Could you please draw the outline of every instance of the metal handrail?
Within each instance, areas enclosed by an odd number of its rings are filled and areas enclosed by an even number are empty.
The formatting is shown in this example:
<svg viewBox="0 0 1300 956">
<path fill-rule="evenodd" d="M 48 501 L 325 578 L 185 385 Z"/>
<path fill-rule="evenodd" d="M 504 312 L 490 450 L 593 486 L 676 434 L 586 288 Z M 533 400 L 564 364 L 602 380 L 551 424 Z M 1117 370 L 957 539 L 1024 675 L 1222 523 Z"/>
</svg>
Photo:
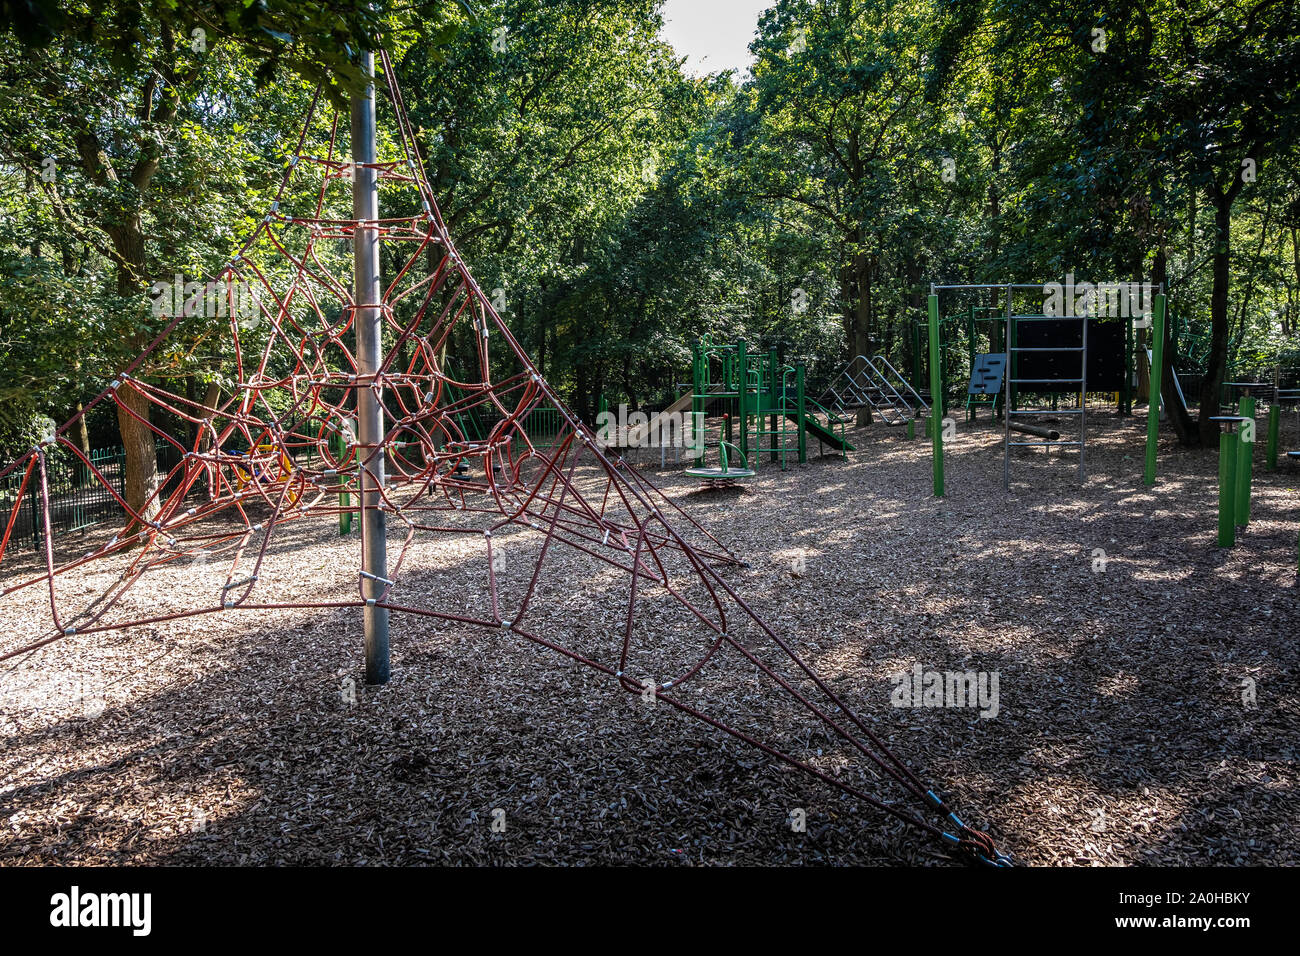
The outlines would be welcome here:
<svg viewBox="0 0 1300 956">
<path fill-rule="evenodd" d="M 892 372 L 895 377 L 912 395 L 917 401 L 919 407 L 928 413 L 930 409 L 930 407 L 910 384 L 904 376 L 882 355 L 878 354 L 875 358 L 882 363 Z"/>
<path fill-rule="evenodd" d="M 915 417 L 918 409 L 899 392 L 890 379 L 871 359 L 864 355 L 857 355 L 831 380 L 835 384 L 847 380 L 847 391 L 854 404 L 870 406 L 888 426 L 900 424 L 909 416 Z M 876 355 L 877 359 L 891 371 L 896 379 L 913 395 L 920 407 L 928 411 L 929 406 L 898 371 L 882 355 Z M 833 396 L 840 409 L 851 404 L 837 386 L 833 384 L 820 397 Z M 880 393 L 881 401 L 877 402 L 871 395 L 872 389 Z M 892 393 L 896 401 L 886 401 L 887 393 Z"/>
<path fill-rule="evenodd" d="M 906 408 L 908 413 L 915 417 L 915 410 L 890 383 L 888 379 L 872 361 L 864 356 L 861 356 L 865 365 L 873 372 L 879 384 L 872 382 L 875 386 L 883 391 L 886 389 L 894 395 L 895 399 Z M 897 407 L 891 401 L 889 411 L 898 416 L 899 412 Z M 888 422 L 894 421 L 886 414 L 884 409 L 880 409 L 882 417 Z"/>
<path fill-rule="evenodd" d="M 848 421 L 843 417 L 838 413 L 827 408 L 815 400 L 810 398 L 805 398 L 805 404 L 811 406 L 827 416 L 828 420 L 842 424 Z"/>
</svg>

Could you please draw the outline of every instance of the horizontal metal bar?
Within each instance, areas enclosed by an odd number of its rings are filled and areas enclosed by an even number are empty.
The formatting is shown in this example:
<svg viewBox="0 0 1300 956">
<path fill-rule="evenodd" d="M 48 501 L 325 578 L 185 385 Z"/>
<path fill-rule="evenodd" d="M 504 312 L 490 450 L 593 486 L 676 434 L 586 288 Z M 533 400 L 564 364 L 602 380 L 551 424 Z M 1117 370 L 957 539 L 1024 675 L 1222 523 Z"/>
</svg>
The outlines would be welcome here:
<svg viewBox="0 0 1300 956">
<path fill-rule="evenodd" d="M 1010 350 L 1013 352 L 1083 352 L 1086 348 L 1081 347 L 1015 347 Z"/>
<path fill-rule="evenodd" d="M 1007 446 L 1014 447 L 1049 446 L 1081 446 L 1083 443 L 1076 441 L 1052 441 L 1033 442 L 1007 442 Z"/>
<path fill-rule="evenodd" d="M 1043 283 L 1032 284 L 1014 283 L 994 283 L 992 284 L 968 284 L 946 285 L 930 285 L 933 290 L 979 289 L 995 289 L 1020 288 L 1043 289 Z"/>
<path fill-rule="evenodd" d="M 988 284 L 967 284 L 945 285 L 930 284 L 931 290 L 974 289 L 1001 289 L 1012 288 L 1043 289 L 1045 285 L 1052 285 L 1057 283 L 992 283 Z M 1155 285 L 1158 292 L 1162 295 L 1165 291 L 1163 282 Z M 1083 287 L 1086 283 L 1076 282 L 1074 287 L 1077 289 Z M 1095 287 L 1098 283 L 1087 283 Z"/>
<path fill-rule="evenodd" d="M 1050 409 L 1019 409 L 1012 410 L 1007 414 L 1014 415 L 1063 415 L 1082 414 L 1085 409 L 1066 409 L 1062 410 Z"/>
<path fill-rule="evenodd" d="M 1011 384 L 1083 384 L 1086 380 L 1081 378 L 1079 379 L 1010 379 Z"/>
<path fill-rule="evenodd" d="M 1070 321 L 1068 320 L 1082 321 L 1086 319 L 1095 319 L 1095 317 L 1065 316 L 1037 315 L 1025 314 L 1027 315 L 1013 315 L 1009 317 L 1012 321 Z"/>
</svg>

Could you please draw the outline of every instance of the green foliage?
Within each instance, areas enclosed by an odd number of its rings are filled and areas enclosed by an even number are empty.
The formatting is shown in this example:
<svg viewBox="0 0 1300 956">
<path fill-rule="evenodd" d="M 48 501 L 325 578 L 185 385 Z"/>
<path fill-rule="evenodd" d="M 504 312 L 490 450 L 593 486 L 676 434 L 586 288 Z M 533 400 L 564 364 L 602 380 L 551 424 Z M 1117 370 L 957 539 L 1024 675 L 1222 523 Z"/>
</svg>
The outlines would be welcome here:
<svg viewBox="0 0 1300 956">
<path fill-rule="evenodd" d="M 148 65 L 150 48 L 160 36 L 170 35 L 198 54 L 222 40 L 233 41 L 247 58 L 259 85 L 267 84 L 284 70 L 291 70 L 313 86 L 321 85 L 335 105 L 343 106 L 348 92 L 362 88 L 357 52 L 366 49 L 403 50 L 415 43 L 434 50 L 450 41 L 461 23 L 474 19 L 470 5 L 464 0 L 336 0 L 326 3 L 310 3 L 293 0 L 110 0 L 106 3 L 81 0 L 0 0 L 0 27 L 9 29 L 28 50 L 48 47 L 61 39 L 71 39 L 100 51 L 113 70 L 132 75 Z"/>
<path fill-rule="evenodd" d="M 776 0 L 758 23 L 752 75 L 691 77 L 658 35 L 662 20 L 654 0 L 492 0 L 469 9 L 457 3 L 122 2 L 101 10 L 79 2 L 2 0 L 13 31 L 0 45 L 0 392 L 15 408 L 63 419 L 158 332 L 145 297 L 151 281 L 214 272 L 255 226 L 271 196 L 267 163 L 290 148 L 317 81 L 337 105 L 356 81 L 355 51 L 380 41 L 393 53 L 431 183 L 461 251 L 549 379 L 589 416 L 603 393 L 611 402 L 666 403 L 689 373 L 690 342 L 705 332 L 808 361 L 814 394 L 852 353 L 882 351 L 904 369 L 929 282 L 1149 279 L 1168 283 L 1180 362 L 1259 378 L 1300 358 L 1300 36 L 1292 2 L 1076 4 L 1039 0 Z M 177 331 L 148 375 L 196 389 L 228 374 L 229 347 L 218 324 L 195 319 Z M 400 215 L 411 197 L 385 190 L 383 208 Z M 448 361 L 459 362 L 468 342 L 452 341 Z M 56 179 L 41 178 L 47 156 L 56 159 Z M 206 50 L 193 46 L 196 27 L 205 28 Z"/>
</svg>

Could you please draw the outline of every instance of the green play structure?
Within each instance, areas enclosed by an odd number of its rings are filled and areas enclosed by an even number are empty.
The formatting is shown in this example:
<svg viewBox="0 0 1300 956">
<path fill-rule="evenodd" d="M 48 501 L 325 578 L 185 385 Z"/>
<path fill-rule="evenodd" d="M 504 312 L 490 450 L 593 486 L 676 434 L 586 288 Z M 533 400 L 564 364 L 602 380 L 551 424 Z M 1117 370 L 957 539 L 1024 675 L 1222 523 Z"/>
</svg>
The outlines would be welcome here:
<svg viewBox="0 0 1300 956">
<path fill-rule="evenodd" d="M 717 446 L 720 465 L 715 467 L 698 465 L 687 468 L 685 472 L 689 476 L 701 478 L 707 487 L 718 488 L 728 488 L 747 478 L 755 477 L 756 472 L 750 468 L 744 456 L 736 446 L 724 440 L 718 440 Z M 738 467 L 733 465 L 731 455 L 740 455 L 740 463 Z"/>
<path fill-rule="evenodd" d="M 948 416 L 954 396 L 978 373 L 981 355 L 1011 353 L 1017 352 L 1015 323 L 1008 344 L 1008 325 L 1004 302 L 994 305 L 972 303 L 939 317 L 939 379 L 942 396 L 938 418 Z M 1175 354 L 1165 356 L 1166 363 L 1176 364 L 1175 381 L 1181 393 L 1198 394 L 1210 346 L 1210 331 L 1204 322 L 1193 322 L 1185 315 L 1167 316 Z M 1146 345 L 1139 344 L 1135 327 L 1128 323 L 1124 332 L 1122 360 L 1125 372 L 1119 389 L 1114 392 L 1116 407 L 1121 415 L 1132 415 L 1137 393 L 1134 383 L 1145 356 L 1148 367 L 1151 355 L 1151 335 L 1146 336 Z M 924 316 L 911 323 L 911 375 L 914 382 L 929 382 L 929 316 Z M 975 421 L 978 409 L 985 406 L 1000 420 L 1006 396 L 1002 392 L 986 393 L 967 391 L 965 401 L 966 421 Z M 1225 408 L 1234 402 L 1228 382 L 1233 378 L 1240 335 L 1229 335 L 1228 364 L 1220 401 Z M 1020 389 L 1013 382 L 1010 390 L 1013 406 L 1017 403 Z"/>
<path fill-rule="evenodd" d="M 796 456 L 799 463 L 807 462 L 809 437 L 846 457 L 853 448 L 845 436 L 848 419 L 824 407 L 805 393 L 805 365 L 784 363 L 777 348 L 750 352 L 744 341 L 717 344 L 707 334 L 697 342 L 693 350 L 692 390 L 688 400 L 694 422 L 702 422 L 711 404 L 722 403 L 727 411 L 723 424 L 723 440 L 740 454 L 750 468 L 756 468 L 764 455 L 786 470 L 789 456 Z M 694 466 L 703 467 L 704 449 L 700 443 Z M 674 407 L 685 408 L 687 396 L 683 396 Z"/>
<path fill-rule="evenodd" d="M 965 309 L 938 319 L 939 383 L 939 406 L 935 414 L 941 419 L 948 414 L 950 396 L 956 383 L 964 383 L 978 368 L 980 354 L 1005 354 L 1007 321 L 1005 311 L 1001 306 L 984 306 L 972 304 Z M 928 382 L 930 378 L 926 371 L 929 352 L 929 317 L 912 322 L 912 382 Z M 1000 415 L 1002 400 L 1001 390 L 989 394 L 968 391 L 965 408 L 967 421 L 975 421 L 978 408 L 986 407 Z"/>
</svg>

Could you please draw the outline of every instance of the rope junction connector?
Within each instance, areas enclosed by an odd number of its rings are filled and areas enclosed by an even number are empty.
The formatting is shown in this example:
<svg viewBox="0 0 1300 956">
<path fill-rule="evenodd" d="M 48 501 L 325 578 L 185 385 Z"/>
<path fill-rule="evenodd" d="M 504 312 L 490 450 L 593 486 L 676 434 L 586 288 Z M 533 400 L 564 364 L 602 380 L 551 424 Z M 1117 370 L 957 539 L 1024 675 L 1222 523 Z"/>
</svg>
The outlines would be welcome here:
<svg viewBox="0 0 1300 956">
<path fill-rule="evenodd" d="M 941 835 L 944 841 L 949 844 L 969 863 L 1002 868 L 1014 866 L 1010 856 L 997 850 L 991 837 L 986 833 L 967 826 L 946 804 L 933 790 L 926 790 L 925 800 L 938 812 L 946 815 L 957 830 L 957 834 L 944 831 Z"/>
</svg>

